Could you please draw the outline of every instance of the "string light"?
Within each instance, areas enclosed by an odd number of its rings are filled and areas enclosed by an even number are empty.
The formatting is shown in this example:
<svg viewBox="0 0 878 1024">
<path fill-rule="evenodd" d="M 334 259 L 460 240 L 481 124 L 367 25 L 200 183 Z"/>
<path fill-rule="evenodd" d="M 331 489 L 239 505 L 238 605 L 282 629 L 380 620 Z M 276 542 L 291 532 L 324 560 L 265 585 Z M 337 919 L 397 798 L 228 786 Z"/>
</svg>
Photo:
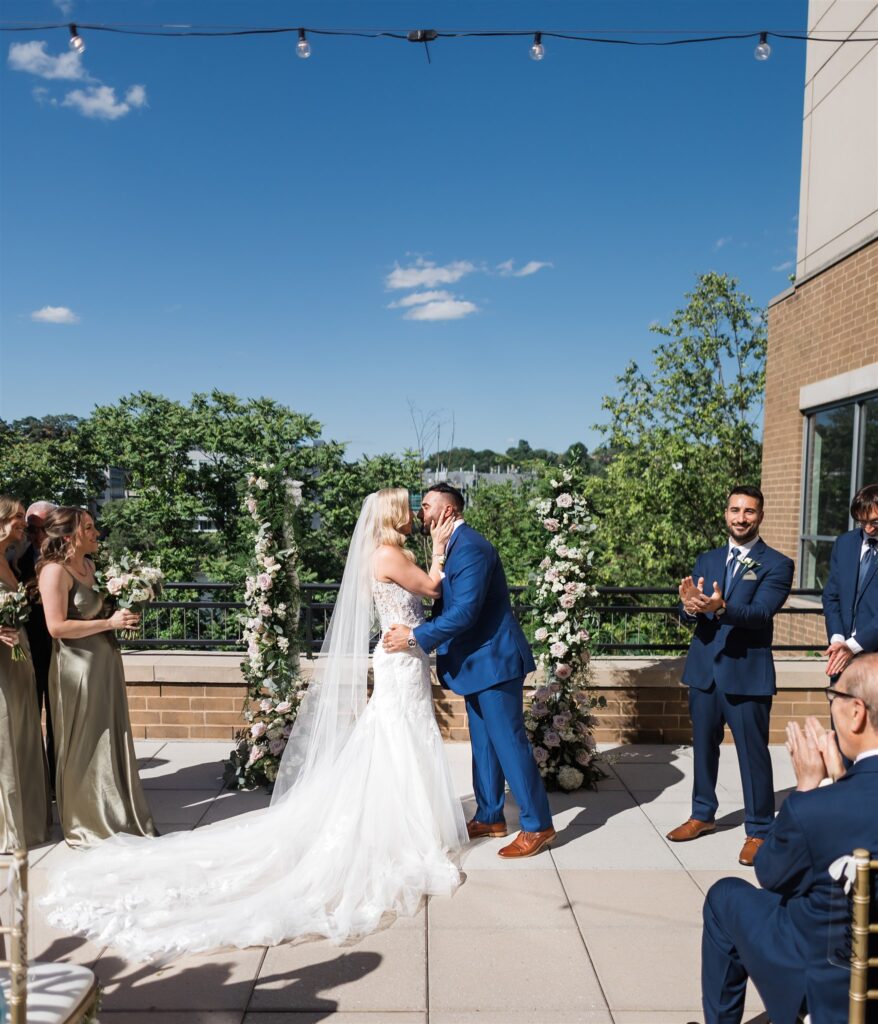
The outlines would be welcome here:
<svg viewBox="0 0 878 1024">
<path fill-rule="evenodd" d="M 85 52 L 86 46 L 83 40 L 78 34 L 76 25 L 72 23 L 69 26 L 70 35 L 69 44 L 70 49 L 79 55 Z"/>
<path fill-rule="evenodd" d="M 530 58 L 535 61 L 540 61 L 544 59 L 545 53 L 545 49 L 542 43 L 542 33 L 538 31 L 534 33 L 533 42 L 529 51 Z"/>
<path fill-rule="evenodd" d="M 771 47 L 767 41 L 768 32 L 761 32 L 760 35 L 759 42 L 754 51 L 754 56 L 757 61 L 765 61 L 769 59 L 771 52 Z"/>
<path fill-rule="evenodd" d="M 311 48 L 306 36 L 305 29 L 301 28 L 298 31 L 298 40 L 296 46 L 296 53 L 299 58 L 306 59 L 310 57 L 311 53 Z"/>
</svg>

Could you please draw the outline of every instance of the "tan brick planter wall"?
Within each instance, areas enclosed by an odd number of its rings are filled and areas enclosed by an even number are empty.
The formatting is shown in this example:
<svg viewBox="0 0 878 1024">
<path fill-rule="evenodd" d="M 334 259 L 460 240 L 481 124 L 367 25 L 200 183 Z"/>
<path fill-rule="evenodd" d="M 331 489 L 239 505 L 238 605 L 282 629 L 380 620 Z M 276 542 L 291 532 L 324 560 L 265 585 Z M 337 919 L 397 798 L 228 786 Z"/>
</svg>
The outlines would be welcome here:
<svg viewBox="0 0 878 1024">
<path fill-rule="evenodd" d="M 233 741 L 236 731 L 242 727 L 241 713 L 247 692 L 239 670 L 240 657 L 234 654 L 142 653 L 125 653 L 124 658 L 132 726 L 135 738 Z M 600 742 L 627 743 L 638 742 L 685 743 L 690 741 L 686 688 L 679 684 L 683 658 L 663 657 L 643 659 L 594 659 L 593 682 L 597 693 L 607 699 L 607 708 L 599 715 L 597 737 Z M 827 704 L 820 688 L 826 684 L 819 659 L 777 659 L 779 690 L 772 716 L 772 742 L 783 743 L 786 721 L 814 713 L 827 723 Z M 463 698 L 434 684 L 434 701 L 441 732 L 446 739 L 459 742 L 469 739 Z M 303 659 L 303 674 L 308 675 L 308 662 Z"/>
</svg>

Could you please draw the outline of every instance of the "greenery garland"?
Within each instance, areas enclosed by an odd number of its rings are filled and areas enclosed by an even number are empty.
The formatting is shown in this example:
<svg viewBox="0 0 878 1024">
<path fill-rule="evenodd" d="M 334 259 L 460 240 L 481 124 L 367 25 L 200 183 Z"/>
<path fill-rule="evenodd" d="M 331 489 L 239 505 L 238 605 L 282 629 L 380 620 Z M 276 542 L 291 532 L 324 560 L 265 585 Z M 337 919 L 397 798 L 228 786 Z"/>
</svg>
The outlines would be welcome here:
<svg viewBox="0 0 878 1024">
<path fill-rule="evenodd" d="M 581 474 L 576 469 L 567 469 L 550 482 L 551 496 L 535 503 L 536 514 L 547 536 L 547 553 L 539 566 L 535 604 L 540 625 L 534 633 L 535 649 L 544 678 L 525 710 L 525 722 L 535 759 L 547 787 L 571 791 L 583 787 L 593 788 L 604 774 L 599 765 L 593 733 L 595 722 L 593 708 L 606 706 L 605 697 L 595 697 L 589 683 L 590 638 L 598 623 L 591 605 L 597 592 L 592 580 L 594 555 L 588 540 L 596 528 L 588 501 L 582 492 Z"/>
<path fill-rule="evenodd" d="M 280 466 L 263 462 L 248 477 L 244 505 L 254 524 L 254 557 L 251 575 L 247 575 L 245 587 L 245 612 L 241 617 L 246 656 L 242 662 L 242 672 L 249 688 L 244 710 L 246 727 L 238 733 L 236 745 L 225 765 L 224 778 L 230 789 L 272 786 L 301 701 L 298 628 L 300 593 L 297 566 L 297 549 L 293 520 L 294 510 L 301 502 L 301 482 L 288 480 Z"/>
</svg>

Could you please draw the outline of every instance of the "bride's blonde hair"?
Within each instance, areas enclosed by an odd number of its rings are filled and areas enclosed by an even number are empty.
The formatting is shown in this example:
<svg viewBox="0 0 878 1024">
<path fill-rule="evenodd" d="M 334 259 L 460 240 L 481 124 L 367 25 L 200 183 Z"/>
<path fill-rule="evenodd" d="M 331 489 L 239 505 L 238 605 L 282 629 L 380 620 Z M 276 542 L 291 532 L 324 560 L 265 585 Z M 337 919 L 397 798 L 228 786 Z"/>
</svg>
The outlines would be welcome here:
<svg viewBox="0 0 878 1024">
<path fill-rule="evenodd" d="M 409 520 L 410 508 L 409 492 L 404 488 L 385 488 L 376 492 L 377 504 L 377 545 L 387 544 L 399 547 L 407 557 L 414 561 L 414 554 L 405 547 L 407 537 L 401 530 Z"/>
</svg>

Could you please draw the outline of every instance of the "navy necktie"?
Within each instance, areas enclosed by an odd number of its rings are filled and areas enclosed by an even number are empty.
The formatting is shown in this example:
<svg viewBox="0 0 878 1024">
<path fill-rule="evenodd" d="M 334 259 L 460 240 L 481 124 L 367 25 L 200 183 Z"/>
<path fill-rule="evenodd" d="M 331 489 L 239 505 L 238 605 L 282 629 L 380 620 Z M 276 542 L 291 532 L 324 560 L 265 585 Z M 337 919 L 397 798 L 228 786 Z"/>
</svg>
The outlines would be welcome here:
<svg viewBox="0 0 878 1024">
<path fill-rule="evenodd" d="M 862 553 L 859 565 L 857 593 L 857 599 L 861 595 L 869 578 L 874 559 L 878 550 L 878 538 L 866 537 L 866 546 Z"/>
<path fill-rule="evenodd" d="M 741 550 L 737 547 L 731 547 L 730 556 L 726 566 L 726 570 L 723 591 L 723 596 L 727 595 L 734 577 L 737 566 L 737 560 Z"/>
</svg>

